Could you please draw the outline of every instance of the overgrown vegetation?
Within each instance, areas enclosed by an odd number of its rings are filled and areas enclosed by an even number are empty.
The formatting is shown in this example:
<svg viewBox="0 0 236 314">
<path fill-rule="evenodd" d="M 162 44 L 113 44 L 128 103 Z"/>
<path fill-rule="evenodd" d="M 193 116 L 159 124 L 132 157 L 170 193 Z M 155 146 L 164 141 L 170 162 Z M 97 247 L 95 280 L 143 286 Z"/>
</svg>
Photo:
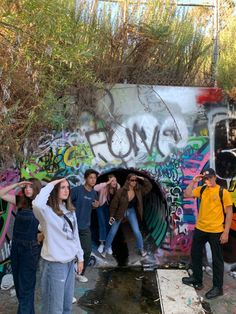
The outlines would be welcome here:
<svg viewBox="0 0 236 314">
<path fill-rule="evenodd" d="M 115 10 L 111 3 L 83 0 L 76 8 L 73 0 L 1 0 L 0 13 L 0 123 L 0 159 L 5 166 L 7 161 L 20 160 L 26 137 L 28 142 L 35 143 L 42 130 L 59 129 L 63 128 L 72 129 L 77 125 L 78 118 L 82 111 L 89 111 L 96 116 L 95 105 L 105 86 L 111 87 L 116 83 L 148 84 L 209 86 L 211 82 L 212 26 L 212 9 L 184 11 L 173 5 L 173 1 L 148 0 L 144 6 L 141 1 L 135 1 L 126 11 L 124 5 L 117 5 Z M 234 75 L 235 61 L 230 65 L 230 49 L 221 57 L 219 74 L 222 78 L 222 86 L 231 88 L 236 85 L 232 79 L 226 82 L 227 70 Z M 235 31 L 236 23 L 232 20 L 231 35 Z M 204 14 L 208 19 L 200 19 Z M 229 33 L 224 40 L 228 42 Z"/>
</svg>

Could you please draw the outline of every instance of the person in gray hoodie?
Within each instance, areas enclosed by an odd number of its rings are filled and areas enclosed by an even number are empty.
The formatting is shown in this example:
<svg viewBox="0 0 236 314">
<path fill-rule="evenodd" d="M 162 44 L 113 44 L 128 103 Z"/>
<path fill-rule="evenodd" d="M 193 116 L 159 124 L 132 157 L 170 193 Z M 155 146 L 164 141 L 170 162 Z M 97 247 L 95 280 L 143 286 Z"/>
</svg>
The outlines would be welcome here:
<svg viewBox="0 0 236 314">
<path fill-rule="evenodd" d="M 70 200 L 70 184 L 65 178 L 54 180 L 46 185 L 35 198 L 33 202 L 33 210 L 35 217 L 39 220 L 42 231 L 44 235 L 44 239 L 41 254 L 43 265 L 41 284 L 42 310 L 42 314 L 69 314 L 72 310 L 72 302 L 74 290 L 75 274 L 74 269 L 75 261 L 78 261 L 77 273 L 81 273 L 83 269 L 83 251 L 80 242 L 76 217 L 74 208 Z"/>
</svg>

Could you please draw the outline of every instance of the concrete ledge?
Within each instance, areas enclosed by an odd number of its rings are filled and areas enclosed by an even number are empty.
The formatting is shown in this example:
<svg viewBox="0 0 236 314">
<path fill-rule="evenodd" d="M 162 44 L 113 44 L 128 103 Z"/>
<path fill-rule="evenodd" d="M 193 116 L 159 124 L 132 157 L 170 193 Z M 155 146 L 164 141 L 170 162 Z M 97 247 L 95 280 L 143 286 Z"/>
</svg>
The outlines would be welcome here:
<svg viewBox="0 0 236 314">
<path fill-rule="evenodd" d="M 203 309 L 199 298 L 194 288 L 186 285 L 182 284 L 182 277 L 188 276 L 187 270 L 172 270 L 170 269 L 166 270 L 162 269 L 158 269 L 156 272 L 157 281 L 159 292 L 160 301 L 162 312 L 162 314 L 201 314 L 205 313 Z"/>
</svg>

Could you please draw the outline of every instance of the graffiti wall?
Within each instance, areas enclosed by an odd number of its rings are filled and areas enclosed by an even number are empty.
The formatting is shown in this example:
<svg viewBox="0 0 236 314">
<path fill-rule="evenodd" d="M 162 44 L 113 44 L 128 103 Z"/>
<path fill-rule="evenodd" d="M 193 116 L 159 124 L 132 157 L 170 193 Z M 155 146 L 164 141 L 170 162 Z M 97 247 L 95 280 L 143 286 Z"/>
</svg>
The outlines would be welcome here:
<svg viewBox="0 0 236 314">
<path fill-rule="evenodd" d="M 183 198 L 183 191 L 193 177 L 206 167 L 211 166 L 217 169 L 219 179 L 223 180 L 227 186 L 234 186 L 231 193 L 235 193 L 236 163 L 236 121 L 235 108 L 227 108 L 220 90 L 201 88 L 122 85 L 117 84 L 111 91 L 107 90 L 105 96 L 100 99 L 97 107 L 98 115 L 101 119 L 96 119 L 86 112 L 79 119 L 77 128 L 73 133 L 63 130 L 59 133 L 44 134 L 39 138 L 37 150 L 32 152 L 32 158 L 26 163 L 22 164 L 20 171 L 21 177 L 25 178 L 34 177 L 47 181 L 55 174 L 68 177 L 72 185 L 83 184 L 83 173 L 88 168 L 94 168 L 102 175 L 115 171 L 122 180 L 126 170 L 140 172 L 151 178 L 154 188 L 145 201 L 144 222 L 147 237 L 162 254 L 177 255 L 184 255 L 189 254 L 192 235 L 198 210 L 196 200 Z M 5 240 L 6 230 L 10 225 L 5 222 L 1 224 L 0 236 L 2 244 Z M 222 169 L 220 161 L 225 161 Z M 13 179 L 17 179 L 17 172 Z"/>
<path fill-rule="evenodd" d="M 8 203 L 0 199 L 0 283 L 2 277 L 7 273 L 11 272 L 10 265 L 10 247 L 11 241 L 12 229 L 14 222 L 14 207 Z M 15 182 L 19 181 L 20 178 L 18 169 L 10 169 L 0 172 L 0 189 L 6 186 Z"/>
</svg>

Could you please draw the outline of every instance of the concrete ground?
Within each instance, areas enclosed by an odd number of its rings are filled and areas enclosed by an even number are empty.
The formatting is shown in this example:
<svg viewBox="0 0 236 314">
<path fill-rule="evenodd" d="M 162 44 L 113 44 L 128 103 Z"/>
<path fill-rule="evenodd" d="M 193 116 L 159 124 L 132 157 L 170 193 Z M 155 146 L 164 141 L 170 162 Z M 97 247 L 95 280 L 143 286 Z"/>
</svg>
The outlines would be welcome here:
<svg viewBox="0 0 236 314">
<path fill-rule="evenodd" d="M 205 299 L 204 295 L 212 286 L 212 277 L 210 272 L 204 272 L 204 289 L 196 292 L 202 300 L 206 310 L 205 313 L 224 314 L 236 314 L 236 278 L 232 277 L 229 272 L 225 272 L 224 279 L 224 295 L 212 300 Z M 117 266 L 117 263 L 113 257 L 108 257 L 105 261 L 99 253 L 95 253 L 96 260 L 96 264 L 87 268 L 86 275 L 89 280 L 87 283 L 81 283 L 76 280 L 75 291 L 74 295 L 78 299 L 86 295 L 88 292 L 96 289 L 96 292 L 101 286 L 101 291 L 105 285 L 104 280 L 103 272 L 106 272 L 108 268 Z M 135 239 L 131 236 L 129 236 L 128 249 L 129 247 L 129 255 L 128 266 L 133 267 L 139 267 L 144 269 L 147 271 L 151 271 L 156 259 L 151 253 L 145 258 L 140 257 L 135 249 Z M 11 295 L 15 292 L 11 289 L 6 291 L 0 290 L 0 314 L 13 314 L 17 313 L 17 298 Z M 99 303 L 94 299 L 93 304 L 87 304 L 86 309 L 81 308 L 78 303 L 73 304 L 73 313 L 84 314 L 102 313 L 99 310 Z M 39 268 L 36 288 L 35 305 L 36 314 L 41 313 L 40 292 L 39 286 L 40 284 L 40 266 Z M 125 311 L 124 312 L 120 312 L 117 314 L 131 314 L 130 311 Z M 168 263 L 163 264 L 163 267 L 168 269 Z M 172 261 L 169 268 L 173 268 L 174 263 Z M 162 264 L 159 258 L 158 269 Z M 156 278 L 156 274 L 153 270 L 153 277 Z M 178 283 L 181 289 L 182 282 Z M 101 314 L 114 314 L 109 312 Z M 132 314 L 143 314 L 133 312 Z M 178 266 L 178 262 L 174 264 Z"/>
<path fill-rule="evenodd" d="M 198 295 L 202 297 L 203 297 L 204 301 L 209 302 L 212 312 L 212 313 L 217 314 L 236 314 L 236 278 L 232 277 L 229 273 L 225 273 L 224 278 L 224 295 L 219 297 L 212 300 L 207 300 L 204 296 L 206 292 L 212 288 L 212 277 L 206 274 L 204 276 L 204 289 L 200 291 L 197 291 Z"/>
<path fill-rule="evenodd" d="M 204 305 L 206 309 L 206 313 L 223 314 L 236 314 L 236 278 L 232 277 L 229 273 L 225 273 L 224 284 L 224 295 L 215 299 L 211 300 L 206 300 L 203 295 L 211 288 L 212 284 L 212 278 L 210 274 L 204 273 L 204 289 L 196 293 L 205 301 Z M 101 280 L 101 272 L 105 272 L 108 266 L 115 266 L 115 262 L 112 258 L 108 259 L 105 263 L 98 258 L 97 264 L 104 268 L 94 266 L 88 267 L 86 275 L 89 280 L 87 283 L 79 283 L 76 279 L 75 293 L 75 297 L 78 299 L 82 297 L 87 292 L 92 290 L 99 286 L 104 284 Z M 13 290 L 8 290 L 6 291 L 0 290 L 0 314 L 15 314 L 17 311 L 17 300 L 15 296 L 11 296 Z M 91 305 L 91 311 L 84 310 L 77 304 L 73 304 L 73 313 L 83 314 L 90 313 L 96 313 L 96 304 L 92 304 L 88 304 L 88 308 Z M 35 305 L 36 309 L 36 314 L 40 314 L 40 306 L 41 308 L 40 300 L 39 283 L 40 281 L 38 277 L 37 285 Z M 132 265 L 138 264 L 138 257 L 135 258 L 133 257 Z M 128 314 L 128 312 L 118 314 Z M 209 305 L 211 309 L 211 313 L 209 309 Z M 40 271 L 37 275 L 40 276 Z M 136 314 L 141 314 L 139 313 L 133 313 Z M 155 276 L 155 273 L 152 274 Z"/>
<path fill-rule="evenodd" d="M 236 279 L 232 277 L 229 273 L 225 273 L 224 284 L 224 295 L 212 300 L 207 300 L 205 297 L 205 293 L 212 288 L 212 276 L 204 272 L 204 287 L 200 292 L 191 287 L 182 284 L 182 277 L 188 275 L 187 270 L 159 269 L 157 270 L 159 287 L 162 300 L 162 307 L 165 314 L 178 314 L 191 313 L 202 314 L 204 308 L 205 313 L 226 314 L 236 314 Z M 198 306 L 200 302 L 202 306 Z"/>
</svg>

